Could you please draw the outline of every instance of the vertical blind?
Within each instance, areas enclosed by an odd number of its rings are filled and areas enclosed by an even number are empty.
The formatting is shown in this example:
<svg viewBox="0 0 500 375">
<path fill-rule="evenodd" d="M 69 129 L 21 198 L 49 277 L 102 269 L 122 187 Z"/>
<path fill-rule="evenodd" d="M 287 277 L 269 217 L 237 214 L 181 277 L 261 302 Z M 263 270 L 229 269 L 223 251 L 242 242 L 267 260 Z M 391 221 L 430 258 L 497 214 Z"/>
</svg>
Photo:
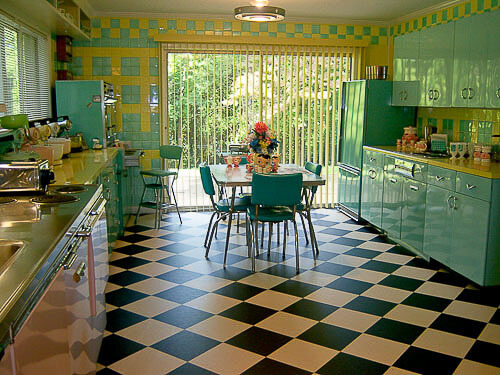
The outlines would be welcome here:
<svg viewBox="0 0 500 375">
<path fill-rule="evenodd" d="M 38 119 L 50 116 L 49 79 L 50 62 L 49 57 L 49 42 L 46 36 L 30 30 L 0 14 L 0 103 L 6 107 L 0 106 L 0 115 L 26 113 L 30 120 Z"/>
<path fill-rule="evenodd" d="M 282 163 L 291 163 L 302 165 L 309 161 L 321 164 L 326 183 L 316 196 L 316 206 L 332 206 L 334 198 L 334 163 L 336 154 L 337 126 L 339 119 L 342 82 L 359 78 L 364 51 L 363 47 L 342 47 L 216 44 L 164 43 L 162 47 L 167 89 L 164 97 L 166 108 L 166 143 L 183 145 L 185 152 L 183 168 L 191 171 L 202 162 L 219 163 L 221 152 L 227 152 L 229 144 L 241 141 L 257 121 L 263 121 L 276 132 L 280 141 L 279 151 Z M 201 188 L 193 186 L 194 175 L 185 178 L 186 186 L 180 177 L 178 187 L 185 195 L 182 204 L 186 206 L 202 206 Z"/>
</svg>

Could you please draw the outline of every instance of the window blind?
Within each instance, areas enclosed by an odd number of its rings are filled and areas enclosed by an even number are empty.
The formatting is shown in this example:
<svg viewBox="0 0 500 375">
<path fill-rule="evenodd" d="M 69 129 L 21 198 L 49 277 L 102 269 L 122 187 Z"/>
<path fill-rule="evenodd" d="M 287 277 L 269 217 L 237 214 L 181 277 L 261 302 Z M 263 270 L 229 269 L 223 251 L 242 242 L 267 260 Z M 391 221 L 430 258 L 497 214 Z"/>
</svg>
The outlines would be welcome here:
<svg viewBox="0 0 500 375">
<path fill-rule="evenodd" d="M 0 14 L 0 103 L 5 105 L 0 107 L 0 115 L 25 113 L 31 121 L 50 116 L 50 100 L 49 73 L 50 65 L 49 54 L 50 48 L 47 36 L 34 32 Z"/>
<path fill-rule="evenodd" d="M 316 195 L 316 206 L 332 207 L 334 199 L 334 164 L 336 149 L 342 82 L 360 78 L 364 47 L 344 47 L 191 43 L 164 43 L 162 47 L 166 71 L 164 75 L 164 85 L 167 89 L 164 98 L 166 129 L 165 143 L 183 145 L 185 150 L 184 169 L 195 169 L 202 162 L 221 163 L 220 153 L 228 151 L 229 144 L 241 141 L 257 121 L 263 121 L 276 132 L 280 141 L 279 151 L 282 163 L 304 164 L 309 161 L 321 164 L 326 183 Z M 186 206 L 198 206 L 202 200 L 192 183 L 196 174 L 187 179 L 188 183 L 184 186 L 179 186 L 179 190 L 186 191 Z M 183 184 L 180 178 L 177 185 Z"/>
</svg>

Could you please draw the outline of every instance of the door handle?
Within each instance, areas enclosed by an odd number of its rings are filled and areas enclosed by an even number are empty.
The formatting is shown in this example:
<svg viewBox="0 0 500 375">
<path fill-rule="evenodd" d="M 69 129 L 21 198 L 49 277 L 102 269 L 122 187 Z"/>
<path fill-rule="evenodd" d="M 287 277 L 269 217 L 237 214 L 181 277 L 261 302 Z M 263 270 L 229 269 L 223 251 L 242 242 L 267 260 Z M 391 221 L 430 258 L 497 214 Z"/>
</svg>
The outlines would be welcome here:
<svg viewBox="0 0 500 375">
<path fill-rule="evenodd" d="M 499 87 L 496 91 L 496 95 L 498 99 L 499 98 L 500 100 L 500 89 Z"/>
<path fill-rule="evenodd" d="M 453 198 L 453 209 L 456 210 L 457 210 L 457 206 L 456 201 L 457 203 L 457 199 L 454 195 Z"/>
<path fill-rule="evenodd" d="M 417 191 L 419 190 L 418 186 L 410 185 L 409 188 L 413 191 Z"/>
<path fill-rule="evenodd" d="M 405 100 L 403 98 L 403 91 L 400 91 L 399 96 L 401 101 Z"/>
<path fill-rule="evenodd" d="M 372 157 L 371 158 L 370 156 L 369 161 L 372 162 L 376 161 L 376 159 Z"/>
<path fill-rule="evenodd" d="M 453 208 L 453 206 L 451 202 L 451 201 L 454 197 L 451 195 L 450 195 L 447 200 L 447 201 L 449 208 Z"/>
<path fill-rule="evenodd" d="M 467 99 L 467 90 L 468 92 L 467 88 L 463 88 L 461 92 L 461 95 L 462 99 Z"/>
<path fill-rule="evenodd" d="M 377 174 L 375 170 L 374 169 L 370 169 L 368 172 L 368 174 L 369 178 L 374 179 L 376 178 Z"/>
<path fill-rule="evenodd" d="M 469 191 L 475 189 L 477 186 L 469 184 L 466 184 L 467 191 L 468 189 Z"/>
<path fill-rule="evenodd" d="M 435 176 L 435 180 L 438 182 L 440 182 L 440 181 L 444 180 L 444 177 L 440 176 Z"/>
<path fill-rule="evenodd" d="M 408 93 L 405 89 L 404 91 L 404 100 L 407 100 L 408 96 Z"/>
<path fill-rule="evenodd" d="M 433 93 L 434 92 L 431 88 L 428 93 L 429 94 L 428 96 L 429 100 L 434 100 Z"/>
<path fill-rule="evenodd" d="M 396 182 L 397 184 L 397 179 L 393 178 L 390 178 L 389 180 L 390 182 L 395 184 Z"/>
<path fill-rule="evenodd" d="M 433 100 L 435 100 L 439 99 L 440 95 L 439 90 L 434 90 L 434 93 L 435 97 L 434 95 Z"/>
<path fill-rule="evenodd" d="M 469 88 L 468 91 L 469 89 L 469 95 L 468 99 L 472 99 L 475 95 L 475 92 L 473 88 Z"/>
</svg>

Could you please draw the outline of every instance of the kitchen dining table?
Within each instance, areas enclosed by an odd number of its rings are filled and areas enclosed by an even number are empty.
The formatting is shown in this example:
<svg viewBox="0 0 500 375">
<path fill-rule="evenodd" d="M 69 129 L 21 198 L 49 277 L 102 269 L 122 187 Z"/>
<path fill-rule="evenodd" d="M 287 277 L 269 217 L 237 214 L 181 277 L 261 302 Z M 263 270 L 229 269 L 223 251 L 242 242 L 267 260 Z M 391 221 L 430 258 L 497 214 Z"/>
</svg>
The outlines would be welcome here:
<svg viewBox="0 0 500 375">
<path fill-rule="evenodd" d="M 232 188 L 230 212 L 227 229 L 225 252 L 225 257 L 227 256 L 232 220 L 232 214 L 234 211 L 234 203 L 237 187 L 251 186 L 252 182 L 252 172 L 248 173 L 245 166 L 233 167 L 229 167 L 223 163 L 218 165 L 210 165 L 210 170 L 214 179 L 218 186 L 226 188 Z M 279 166 L 277 174 L 287 174 L 302 173 L 303 177 L 303 188 L 315 186 L 325 185 L 326 180 L 322 177 L 315 174 L 309 171 L 304 168 L 294 164 L 283 164 Z M 304 193 L 308 198 L 308 189 L 304 189 Z M 224 261 L 224 267 L 226 262 Z"/>
</svg>

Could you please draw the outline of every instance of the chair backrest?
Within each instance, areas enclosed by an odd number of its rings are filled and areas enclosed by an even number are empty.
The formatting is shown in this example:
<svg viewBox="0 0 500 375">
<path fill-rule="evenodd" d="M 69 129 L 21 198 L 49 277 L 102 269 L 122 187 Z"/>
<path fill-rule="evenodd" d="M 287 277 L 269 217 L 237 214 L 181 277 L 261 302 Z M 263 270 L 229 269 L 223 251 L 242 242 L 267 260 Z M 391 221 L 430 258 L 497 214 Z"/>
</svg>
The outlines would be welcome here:
<svg viewBox="0 0 500 375">
<path fill-rule="evenodd" d="M 305 167 L 305 169 L 313 173 L 314 173 L 318 176 L 322 175 L 321 174 L 322 166 L 323 165 L 310 162 L 306 162 Z M 317 186 L 312 186 L 311 189 L 312 193 L 315 194 L 318 188 Z"/>
<path fill-rule="evenodd" d="M 212 177 L 209 166 L 208 167 L 205 163 L 201 163 L 203 164 L 200 164 L 200 171 L 203 189 L 206 194 L 211 196 L 215 195 L 215 191 L 213 183 Z"/>
<path fill-rule="evenodd" d="M 164 159 L 175 160 L 180 160 L 182 155 L 182 148 L 181 146 L 173 145 L 163 145 L 165 146 L 160 146 L 159 150 L 160 152 L 160 157 Z"/>
<path fill-rule="evenodd" d="M 301 203 L 302 173 L 278 175 L 266 175 L 254 173 L 252 179 L 252 188 L 251 203 L 255 205 L 274 206 L 292 206 Z"/>
</svg>

